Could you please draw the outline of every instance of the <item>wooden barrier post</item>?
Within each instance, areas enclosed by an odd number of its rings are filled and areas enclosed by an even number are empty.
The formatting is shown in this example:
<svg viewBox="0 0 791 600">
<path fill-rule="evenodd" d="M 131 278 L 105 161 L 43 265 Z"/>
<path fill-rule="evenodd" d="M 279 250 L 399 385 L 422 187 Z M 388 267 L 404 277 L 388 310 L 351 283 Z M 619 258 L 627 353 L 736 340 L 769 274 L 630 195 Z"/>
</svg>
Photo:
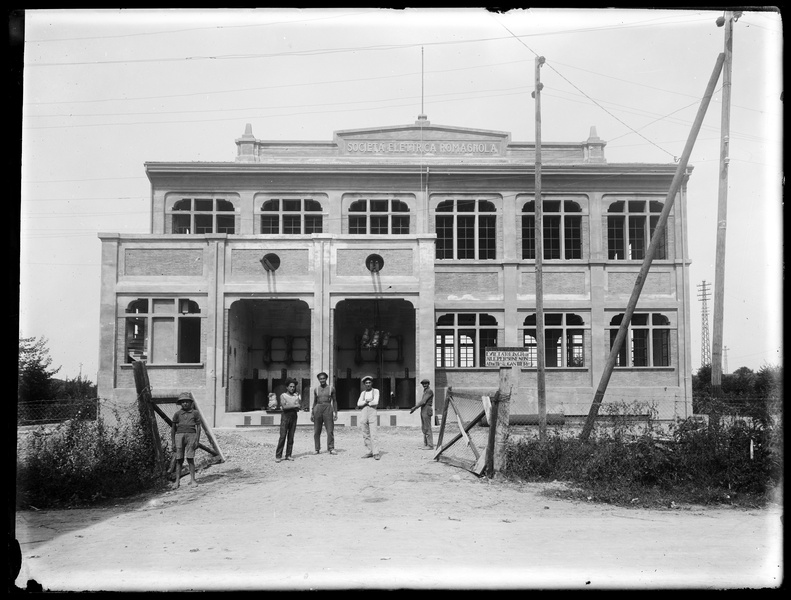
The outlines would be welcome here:
<svg viewBox="0 0 791 600">
<path fill-rule="evenodd" d="M 515 383 L 517 366 L 501 367 L 499 371 L 499 385 L 497 402 L 493 403 L 493 417 L 494 423 L 489 425 L 495 427 L 495 432 L 493 452 L 493 468 L 495 472 L 502 471 L 506 463 L 505 449 L 509 431 L 509 422 L 511 395 Z"/>
<path fill-rule="evenodd" d="M 135 361 L 133 364 L 133 371 L 137 394 L 138 394 L 138 406 L 143 426 L 143 431 L 147 432 L 151 443 L 154 449 L 156 464 L 159 469 L 164 472 L 168 470 L 168 466 L 165 463 L 164 454 L 154 411 L 150 385 L 145 365 L 142 361 Z"/>
<path fill-rule="evenodd" d="M 216 451 L 221 462 L 225 462 L 225 457 L 221 450 L 219 445 L 214 435 L 212 428 L 201 411 L 193 396 L 193 405 L 194 409 L 199 414 L 201 419 L 202 429 Z"/>
<path fill-rule="evenodd" d="M 497 415 L 500 398 L 500 391 L 498 388 L 491 402 L 491 406 L 488 414 L 487 423 L 489 427 L 488 438 L 486 452 L 486 473 L 489 478 L 493 477 L 495 473 L 494 464 L 494 452 L 495 444 Z"/>
</svg>

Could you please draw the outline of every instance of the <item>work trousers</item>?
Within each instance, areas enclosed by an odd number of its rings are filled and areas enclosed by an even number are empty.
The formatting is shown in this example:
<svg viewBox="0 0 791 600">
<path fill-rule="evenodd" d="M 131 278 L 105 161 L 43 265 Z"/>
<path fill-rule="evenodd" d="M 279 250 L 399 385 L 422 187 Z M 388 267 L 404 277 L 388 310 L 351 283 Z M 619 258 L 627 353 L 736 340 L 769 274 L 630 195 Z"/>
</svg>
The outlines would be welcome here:
<svg viewBox="0 0 791 600">
<path fill-rule="evenodd" d="M 276 450 L 276 458 L 282 458 L 284 446 L 286 451 L 286 458 L 290 457 L 292 453 L 294 438 L 298 417 L 298 410 L 286 410 L 282 412 L 280 426 L 280 434 Z"/>
<path fill-rule="evenodd" d="M 360 421 L 365 445 L 369 452 L 374 455 L 378 454 L 378 448 L 376 442 L 377 420 L 377 410 L 370 406 L 365 406 L 361 411 Z"/>
<path fill-rule="evenodd" d="M 434 446 L 432 425 L 433 413 L 431 405 L 423 405 L 420 410 L 421 418 L 421 424 L 424 440 L 424 445 L 432 447 Z"/>
<path fill-rule="evenodd" d="M 326 427 L 327 437 L 327 451 L 334 450 L 334 412 L 332 402 L 328 403 L 316 403 L 313 408 L 314 438 L 315 450 L 320 452 L 321 446 L 321 439 L 322 426 Z"/>
</svg>

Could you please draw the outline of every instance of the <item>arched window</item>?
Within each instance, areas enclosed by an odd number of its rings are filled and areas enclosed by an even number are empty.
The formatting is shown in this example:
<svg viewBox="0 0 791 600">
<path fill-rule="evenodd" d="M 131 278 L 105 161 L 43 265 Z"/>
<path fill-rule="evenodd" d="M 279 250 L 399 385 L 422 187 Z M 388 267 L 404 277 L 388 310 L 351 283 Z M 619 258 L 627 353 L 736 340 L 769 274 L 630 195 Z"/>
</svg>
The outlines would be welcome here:
<svg viewBox="0 0 791 600">
<path fill-rule="evenodd" d="M 404 201 L 397 199 L 378 199 L 372 198 L 355 200 L 350 205 L 348 211 L 349 233 L 353 235 L 378 234 L 410 234 L 410 222 L 409 207 Z"/>
<path fill-rule="evenodd" d="M 542 200 L 543 222 L 543 259 L 564 259 L 569 260 L 582 258 L 582 218 L 580 205 L 574 201 L 566 200 Z M 536 250 L 535 241 L 535 201 L 524 203 L 522 219 L 522 259 L 528 260 L 535 259 Z"/>
<path fill-rule="evenodd" d="M 263 202 L 259 211 L 260 221 L 260 234 L 291 234 L 296 235 L 305 234 L 322 233 L 323 229 L 322 205 L 314 199 L 290 198 L 281 199 L 270 199 Z"/>
<path fill-rule="evenodd" d="M 657 313 L 634 313 L 631 320 L 624 343 L 620 350 L 616 359 L 615 367 L 655 367 L 671 365 L 670 346 L 671 325 L 669 319 L 664 315 Z M 612 318 L 609 327 L 610 349 L 613 345 L 625 314 L 619 314 Z"/>
<path fill-rule="evenodd" d="M 440 260 L 449 259 L 469 259 L 492 260 L 496 258 L 496 219 L 494 202 L 486 200 L 462 199 L 440 201 L 436 209 L 435 221 L 437 238 L 436 245 L 436 258 Z"/>
<path fill-rule="evenodd" d="M 125 311 L 125 363 L 131 363 L 137 360 L 158 364 L 201 363 L 201 309 L 196 301 L 186 298 L 155 298 L 139 298 L 129 303 Z"/>
<path fill-rule="evenodd" d="M 453 313 L 440 316 L 436 321 L 435 338 L 435 366 L 439 368 L 468 368 L 485 366 L 485 347 L 497 347 L 498 322 L 494 316 L 483 313 Z"/>
<path fill-rule="evenodd" d="M 235 233 L 235 209 L 232 202 L 224 199 L 212 198 L 184 198 L 175 202 L 171 210 L 172 214 L 172 233 L 179 234 Z"/>
<path fill-rule="evenodd" d="M 545 366 L 549 368 L 554 367 L 585 367 L 584 342 L 584 333 L 585 323 L 581 316 L 571 313 L 544 313 Z M 537 367 L 537 345 L 536 314 L 527 315 L 523 323 L 523 346 L 528 349 L 528 366 Z"/>
<path fill-rule="evenodd" d="M 663 203 L 658 201 L 629 200 L 613 202 L 608 208 L 607 229 L 608 259 L 613 260 L 643 260 L 659 220 L 659 216 L 663 209 Z M 666 232 L 665 231 L 656 250 L 654 259 L 666 259 Z"/>
</svg>

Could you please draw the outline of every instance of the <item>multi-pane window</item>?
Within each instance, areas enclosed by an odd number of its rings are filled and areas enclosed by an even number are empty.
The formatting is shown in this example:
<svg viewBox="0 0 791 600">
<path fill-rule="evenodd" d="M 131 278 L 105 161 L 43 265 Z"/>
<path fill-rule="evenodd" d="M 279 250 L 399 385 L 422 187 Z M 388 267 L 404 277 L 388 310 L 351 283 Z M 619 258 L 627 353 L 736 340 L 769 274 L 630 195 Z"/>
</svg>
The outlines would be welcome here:
<svg viewBox="0 0 791 600">
<path fill-rule="evenodd" d="M 582 221 L 581 208 L 578 203 L 568 200 L 542 200 L 543 224 L 543 258 L 548 259 L 582 259 Z M 535 233 L 535 201 L 529 201 L 523 206 L 522 225 L 522 259 L 528 260 L 536 258 Z"/>
<path fill-rule="evenodd" d="M 658 225 L 660 214 L 663 209 L 663 203 L 659 201 L 630 200 L 614 202 L 609 206 L 607 220 L 608 259 L 613 260 L 643 260 L 653 235 Z M 656 250 L 654 259 L 666 259 L 666 231 L 663 235 Z"/>
<path fill-rule="evenodd" d="M 201 309 L 195 301 L 184 298 L 139 298 L 129 303 L 125 312 L 125 363 L 131 363 L 137 360 L 158 364 L 199 363 L 201 354 Z"/>
<path fill-rule="evenodd" d="M 305 234 L 322 233 L 323 229 L 322 205 L 317 200 L 298 198 L 279 198 L 277 199 L 270 199 L 263 202 L 260 209 L 260 234 Z"/>
<path fill-rule="evenodd" d="M 199 234 L 220 233 L 235 234 L 235 211 L 233 203 L 229 200 L 214 198 L 185 198 L 175 202 L 171 210 L 172 214 L 172 232 L 178 234 Z"/>
<path fill-rule="evenodd" d="M 671 361 L 670 351 L 671 327 L 669 319 L 664 315 L 657 313 L 635 313 L 632 317 L 624 343 L 620 349 L 616 359 L 615 367 L 648 367 L 671 366 Z M 612 318 L 609 328 L 610 348 L 613 346 L 624 315 L 620 314 Z"/>
<path fill-rule="evenodd" d="M 498 322 L 494 316 L 483 313 L 454 313 L 442 315 L 437 319 L 435 333 L 435 366 L 439 368 L 467 368 L 485 366 L 485 347 L 497 347 Z"/>
<path fill-rule="evenodd" d="M 437 239 L 436 244 L 436 259 L 496 259 L 496 207 L 491 201 L 471 199 L 442 200 L 437 206 L 435 218 Z"/>
<path fill-rule="evenodd" d="M 585 325 L 582 317 L 572 313 L 544 313 L 545 367 L 585 367 L 584 342 L 584 333 Z M 528 366 L 537 367 L 537 343 L 536 314 L 527 315 L 523 323 L 523 346 L 528 350 Z"/>
<path fill-rule="evenodd" d="M 410 222 L 409 207 L 404 201 L 396 199 L 359 199 L 351 203 L 348 210 L 349 233 L 354 235 L 375 234 L 409 234 Z"/>
</svg>

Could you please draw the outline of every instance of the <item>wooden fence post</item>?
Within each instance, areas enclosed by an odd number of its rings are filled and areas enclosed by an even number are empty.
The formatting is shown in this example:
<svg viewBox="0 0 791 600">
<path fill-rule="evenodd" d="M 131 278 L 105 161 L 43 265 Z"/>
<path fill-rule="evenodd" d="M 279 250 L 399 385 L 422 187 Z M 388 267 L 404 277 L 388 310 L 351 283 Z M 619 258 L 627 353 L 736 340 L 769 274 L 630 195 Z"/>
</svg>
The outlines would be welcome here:
<svg viewBox="0 0 791 600">
<path fill-rule="evenodd" d="M 493 452 L 493 468 L 495 472 L 502 471 L 507 463 L 505 454 L 507 437 L 509 432 L 509 425 L 511 394 L 514 387 L 516 375 L 514 371 L 520 367 L 513 367 L 500 367 L 499 372 L 499 387 L 496 398 L 497 402 L 493 404 L 492 410 L 494 423 L 489 425 L 495 427 L 495 434 Z"/>
<path fill-rule="evenodd" d="M 160 437 L 153 406 L 150 384 L 145 365 L 142 361 L 135 361 L 133 364 L 133 370 L 135 383 L 138 396 L 138 406 L 143 427 L 143 431 L 148 433 L 152 445 L 154 449 L 156 464 L 161 471 L 167 471 Z"/>
</svg>

